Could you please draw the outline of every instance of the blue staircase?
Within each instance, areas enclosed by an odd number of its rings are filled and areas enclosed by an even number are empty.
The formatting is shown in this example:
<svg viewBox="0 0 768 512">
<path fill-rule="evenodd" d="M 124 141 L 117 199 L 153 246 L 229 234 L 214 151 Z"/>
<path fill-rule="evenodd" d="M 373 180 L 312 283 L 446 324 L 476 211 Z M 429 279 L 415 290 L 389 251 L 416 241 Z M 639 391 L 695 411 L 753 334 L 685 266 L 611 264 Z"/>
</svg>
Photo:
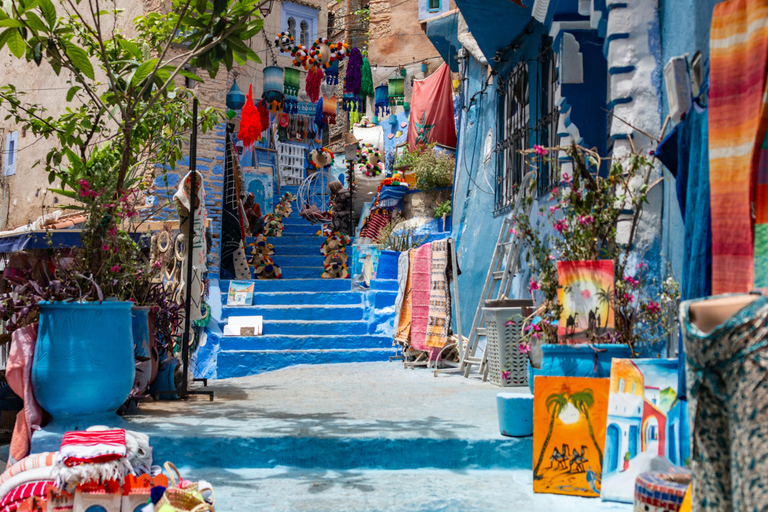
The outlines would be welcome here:
<svg viewBox="0 0 768 512">
<path fill-rule="evenodd" d="M 294 210 L 290 217 L 284 219 L 283 237 L 268 238 L 275 250 L 273 261 L 282 268 L 282 280 L 255 280 L 255 291 L 252 306 L 229 307 L 225 305 L 229 282 L 221 281 L 222 304 L 221 327 L 232 316 L 263 316 L 263 336 L 225 337 L 216 332 L 209 332 L 207 336 L 219 345 L 216 376 L 220 379 L 252 375 L 300 364 L 312 364 L 385 361 L 398 353 L 392 342 L 391 327 L 388 331 L 385 324 L 393 320 L 397 281 L 376 281 L 367 292 L 352 292 L 350 279 L 321 279 L 324 258 L 320 253 L 322 238 L 316 235 L 319 226 L 311 224 L 300 217 L 294 203 Z M 281 193 L 290 192 L 297 195 L 297 187 L 282 187 Z"/>
</svg>

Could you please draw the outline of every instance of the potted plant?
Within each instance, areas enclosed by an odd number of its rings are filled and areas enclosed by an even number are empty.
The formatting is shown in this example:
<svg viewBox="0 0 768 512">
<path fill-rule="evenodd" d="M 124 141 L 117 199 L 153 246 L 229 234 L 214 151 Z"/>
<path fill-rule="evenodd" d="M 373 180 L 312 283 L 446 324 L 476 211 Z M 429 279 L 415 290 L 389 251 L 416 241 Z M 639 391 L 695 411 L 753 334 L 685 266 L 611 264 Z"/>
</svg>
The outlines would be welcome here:
<svg viewBox="0 0 768 512">
<path fill-rule="evenodd" d="M 513 234 L 522 238 L 532 273 L 529 288 L 538 309 L 525 321 L 520 349 L 530 356 L 529 383 L 532 389 L 535 375 L 552 375 L 609 377 L 611 358 L 636 356 L 640 345 L 647 346 L 665 339 L 674 328 L 675 312 L 679 299 L 677 283 L 671 278 L 661 281 L 651 277 L 649 267 L 632 250 L 648 192 L 662 180 L 650 184 L 654 163 L 652 159 L 636 154 L 612 161 L 605 175 L 600 174 L 604 161 L 592 150 L 574 145 L 563 148 L 543 148 L 539 146 L 523 152 L 535 160 L 563 150 L 573 159 L 573 176 L 563 172 L 561 181 L 550 192 L 550 204 L 540 207 L 535 217 L 519 212 L 514 217 Z M 611 270 L 607 285 L 599 289 L 593 300 L 609 311 L 614 326 L 608 329 L 608 314 L 599 322 L 590 315 L 588 326 L 580 335 L 583 343 L 571 344 L 569 337 L 580 323 L 576 314 L 563 316 L 565 295 L 574 292 L 573 285 L 564 283 L 558 271 L 567 268 L 564 262 L 577 267 L 589 264 Z M 620 222 L 628 226 L 624 243 L 617 240 Z M 530 194 L 521 212 L 529 211 L 533 200 Z M 544 219 L 534 225 L 532 219 Z M 586 296 L 591 292 L 585 289 L 581 292 Z"/>
<path fill-rule="evenodd" d="M 435 218 L 442 222 L 442 226 L 441 231 L 448 231 L 447 226 L 450 226 L 450 222 L 452 207 L 451 200 L 449 199 L 439 205 L 435 210 Z"/>
<path fill-rule="evenodd" d="M 626 471 L 629 469 L 629 465 L 631 457 L 630 453 L 626 452 L 623 458 L 623 466 L 622 471 Z"/>
<path fill-rule="evenodd" d="M 379 258 L 376 276 L 379 279 L 398 279 L 398 264 L 400 253 L 418 247 L 423 244 L 427 237 L 425 236 L 419 237 L 414 234 L 415 228 L 406 226 L 403 219 L 398 214 L 394 214 L 387 225 L 381 228 L 377 242 L 377 245 L 381 251 Z"/>
</svg>

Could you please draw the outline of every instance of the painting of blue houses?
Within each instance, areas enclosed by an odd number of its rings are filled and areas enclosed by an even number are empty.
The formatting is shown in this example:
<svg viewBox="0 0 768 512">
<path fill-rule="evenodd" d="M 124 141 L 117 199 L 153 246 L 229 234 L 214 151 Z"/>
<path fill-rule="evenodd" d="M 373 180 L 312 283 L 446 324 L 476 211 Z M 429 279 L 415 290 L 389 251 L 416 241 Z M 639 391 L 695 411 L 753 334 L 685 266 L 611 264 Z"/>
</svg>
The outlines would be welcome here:
<svg viewBox="0 0 768 512">
<path fill-rule="evenodd" d="M 636 475 L 649 470 L 665 470 L 674 465 L 686 465 L 691 449 L 680 439 L 687 439 L 688 421 L 686 404 L 678 399 L 678 361 L 674 359 L 613 359 L 612 365 L 601 496 L 603 500 L 632 503 Z"/>
</svg>

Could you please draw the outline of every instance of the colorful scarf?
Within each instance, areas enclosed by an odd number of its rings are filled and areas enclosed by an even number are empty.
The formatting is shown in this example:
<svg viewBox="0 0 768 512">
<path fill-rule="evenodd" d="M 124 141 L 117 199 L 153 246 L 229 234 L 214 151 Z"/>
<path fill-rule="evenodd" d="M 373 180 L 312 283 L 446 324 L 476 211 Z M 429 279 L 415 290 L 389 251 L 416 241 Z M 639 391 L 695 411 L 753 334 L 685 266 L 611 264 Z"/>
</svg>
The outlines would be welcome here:
<svg viewBox="0 0 768 512">
<path fill-rule="evenodd" d="M 768 116 L 765 99 L 768 60 L 768 0 L 729 0 L 715 5 L 710 40 L 711 55 L 710 132 L 709 136 L 713 258 L 712 281 L 712 294 L 747 292 L 755 286 L 768 286 L 768 145 L 765 140 Z M 756 218 L 753 225 L 753 207 Z"/>
<path fill-rule="evenodd" d="M 406 281 L 403 294 L 398 322 L 396 325 L 396 332 L 394 340 L 402 346 L 407 346 L 410 340 L 412 321 L 412 304 L 413 274 L 414 262 L 416 251 L 412 250 L 408 252 L 409 262 Z"/>
<path fill-rule="evenodd" d="M 450 323 L 450 296 L 448 288 L 446 269 L 448 260 L 447 241 L 441 240 L 432 243 L 431 266 L 431 286 L 429 308 L 429 318 L 426 337 L 426 346 L 432 348 L 442 348 L 446 345 L 448 337 L 448 327 Z"/>
</svg>

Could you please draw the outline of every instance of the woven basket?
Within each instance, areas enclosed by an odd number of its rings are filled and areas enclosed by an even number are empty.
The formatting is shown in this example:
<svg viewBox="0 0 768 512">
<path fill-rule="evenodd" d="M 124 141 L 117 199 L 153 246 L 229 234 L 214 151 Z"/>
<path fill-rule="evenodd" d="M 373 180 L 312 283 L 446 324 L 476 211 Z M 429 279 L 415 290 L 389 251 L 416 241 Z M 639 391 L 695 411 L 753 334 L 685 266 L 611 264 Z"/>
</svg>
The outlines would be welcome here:
<svg viewBox="0 0 768 512">
<path fill-rule="evenodd" d="M 487 339 L 485 351 L 488 368 L 488 379 L 492 384 L 503 387 L 528 386 L 528 357 L 519 351 L 519 345 L 521 341 L 521 332 L 524 319 L 530 311 L 532 305 L 531 301 L 507 301 L 510 306 L 498 307 L 483 307 L 483 313 L 485 322 Z M 511 325 L 506 324 L 511 320 Z"/>
<path fill-rule="evenodd" d="M 162 505 L 167 504 L 171 506 L 176 512 L 215 512 L 213 505 L 215 502 L 215 493 L 211 489 L 212 503 L 210 504 L 203 499 L 196 483 L 191 484 L 182 488 L 179 486 L 182 480 L 180 473 L 174 464 L 170 462 L 166 462 L 164 466 L 169 476 L 170 484 L 155 507 L 159 509 Z"/>
</svg>

